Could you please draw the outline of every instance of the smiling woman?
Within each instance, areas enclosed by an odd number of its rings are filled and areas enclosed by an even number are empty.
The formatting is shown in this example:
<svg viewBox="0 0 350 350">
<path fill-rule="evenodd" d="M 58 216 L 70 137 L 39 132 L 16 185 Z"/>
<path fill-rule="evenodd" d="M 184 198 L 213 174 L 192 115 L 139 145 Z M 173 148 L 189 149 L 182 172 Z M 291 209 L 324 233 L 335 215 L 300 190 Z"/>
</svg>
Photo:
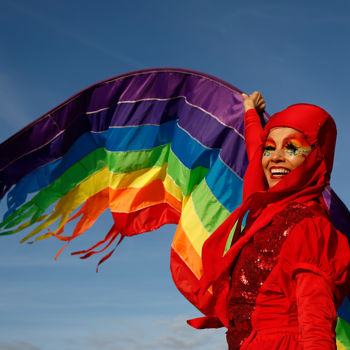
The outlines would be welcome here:
<svg viewBox="0 0 350 350">
<path fill-rule="evenodd" d="M 204 268 L 203 289 L 210 285 L 216 298 L 216 322 L 220 321 L 228 327 L 227 338 L 229 350 L 248 349 L 334 349 L 336 344 L 335 329 L 337 322 L 337 311 L 349 291 L 350 273 L 350 250 L 347 238 L 331 224 L 329 213 L 321 193 L 329 183 L 332 168 L 336 135 L 335 123 L 325 110 L 313 105 L 305 104 L 293 105 L 271 117 L 263 130 L 257 112 L 266 106 L 260 94 L 256 92 L 250 96 L 243 94 L 245 110 L 245 133 L 249 164 L 244 180 L 243 204 L 212 235 L 205 243 L 203 249 L 203 262 Z M 197 326 L 215 323 L 213 318 L 194 321 Z M 241 231 L 242 220 L 247 215 L 245 228 Z M 231 230 L 235 232 L 233 239 L 228 245 Z"/>
</svg>

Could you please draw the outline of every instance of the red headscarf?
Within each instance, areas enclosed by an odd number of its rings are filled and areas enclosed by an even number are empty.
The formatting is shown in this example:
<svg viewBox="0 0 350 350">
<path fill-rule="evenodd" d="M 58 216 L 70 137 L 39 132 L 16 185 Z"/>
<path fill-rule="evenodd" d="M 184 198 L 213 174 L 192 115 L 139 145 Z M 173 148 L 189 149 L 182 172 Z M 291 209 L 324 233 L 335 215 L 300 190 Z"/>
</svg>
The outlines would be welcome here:
<svg viewBox="0 0 350 350">
<path fill-rule="evenodd" d="M 251 157 L 244 180 L 243 195 L 243 202 L 210 237 L 203 246 L 202 255 L 204 274 L 202 280 L 202 293 L 211 285 L 213 288 L 213 297 L 211 301 L 212 315 L 219 319 L 227 327 L 226 312 L 226 297 L 229 286 L 229 276 L 232 264 L 240 250 L 256 232 L 269 223 L 276 213 L 280 212 L 291 201 L 308 204 L 312 201 L 317 201 L 324 207 L 325 213 L 329 213 L 322 199 L 322 191 L 329 182 L 333 164 L 336 136 L 336 127 L 333 119 L 327 112 L 318 106 L 307 104 L 296 104 L 272 116 L 261 133 L 260 137 L 255 143 L 257 148 Z M 272 188 L 268 188 L 261 163 L 264 145 L 266 139 L 271 129 L 278 127 L 290 127 L 302 132 L 313 149 L 301 165 L 294 169 Z M 240 229 L 243 218 L 248 210 L 251 219 L 252 225 L 246 227 L 246 234 L 240 237 Z M 225 247 L 231 230 L 236 223 L 235 242 L 225 254 Z M 194 327 L 201 328 L 200 324 L 192 323 Z"/>
<path fill-rule="evenodd" d="M 261 134 L 260 143 L 253 157 L 250 161 L 244 180 L 244 191 L 243 202 L 247 201 L 258 192 L 264 192 L 264 200 L 266 203 L 275 202 L 292 195 L 295 198 L 303 197 L 309 194 L 314 197 L 313 193 L 320 195 L 323 189 L 329 182 L 333 164 L 336 136 L 336 127 L 333 119 L 327 112 L 318 106 L 307 104 L 295 104 L 280 112 L 272 116 Z M 286 176 L 276 185 L 270 189 L 266 190 L 266 182 L 261 163 L 262 154 L 265 141 L 270 131 L 277 127 L 288 127 L 293 128 L 301 132 L 305 135 L 307 140 L 312 147 L 312 151 L 301 165 Z"/>
</svg>

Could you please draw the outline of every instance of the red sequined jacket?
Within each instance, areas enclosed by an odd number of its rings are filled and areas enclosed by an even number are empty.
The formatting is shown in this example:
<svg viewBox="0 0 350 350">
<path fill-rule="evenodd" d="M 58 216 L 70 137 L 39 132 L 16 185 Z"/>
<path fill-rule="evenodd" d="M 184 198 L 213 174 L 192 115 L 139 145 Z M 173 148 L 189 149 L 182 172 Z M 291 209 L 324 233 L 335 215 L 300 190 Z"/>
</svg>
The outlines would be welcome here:
<svg viewBox="0 0 350 350">
<path fill-rule="evenodd" d="M 323 208 L 315 203 L 310 206 L 296 203 L 291 203 L 279 213 L 268 226 L 258 231 L 242 249 L 235 263 L 232 273 L 230 290 L 227 298 L 229 326 L 227 337 L 230 350 L 248 347 L 252 349 L 335 349 L 335 340 L 336 310 L 347 292 L 347 287 L 350 251 L 347 238 L 334 229 L 327 218 L 319 212 Z"/>
</svg>

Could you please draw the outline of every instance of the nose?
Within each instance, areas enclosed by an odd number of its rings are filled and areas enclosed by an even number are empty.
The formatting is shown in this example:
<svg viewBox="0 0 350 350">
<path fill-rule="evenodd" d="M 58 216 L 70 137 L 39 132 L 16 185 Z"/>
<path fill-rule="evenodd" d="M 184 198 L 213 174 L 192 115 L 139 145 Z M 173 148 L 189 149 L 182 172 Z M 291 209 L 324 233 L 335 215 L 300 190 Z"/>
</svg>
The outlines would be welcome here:
<svg viewBox="0 0 350 350">
<path fill-rule="evenodd" d="M 285 152 L 281 149 L 276 149 L 273 153 L 272 151 L 271 157 L 271 161 L 276 162 L 282 162 L 284 159 Z"/>
</svg>

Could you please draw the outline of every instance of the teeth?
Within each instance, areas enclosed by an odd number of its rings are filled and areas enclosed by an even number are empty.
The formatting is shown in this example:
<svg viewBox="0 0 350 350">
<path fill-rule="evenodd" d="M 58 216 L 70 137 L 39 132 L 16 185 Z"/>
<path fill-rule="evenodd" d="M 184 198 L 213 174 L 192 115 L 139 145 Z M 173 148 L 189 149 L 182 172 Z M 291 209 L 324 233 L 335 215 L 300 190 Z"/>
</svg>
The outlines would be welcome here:
<svg viewBox="0 0 350 350">
<path fill-rule="evenodd" d="M 291 171 L 287 169 L 279 168 L 281 169 L 270 169 L 271 174 L 287 174 Z"/>
</svg>

